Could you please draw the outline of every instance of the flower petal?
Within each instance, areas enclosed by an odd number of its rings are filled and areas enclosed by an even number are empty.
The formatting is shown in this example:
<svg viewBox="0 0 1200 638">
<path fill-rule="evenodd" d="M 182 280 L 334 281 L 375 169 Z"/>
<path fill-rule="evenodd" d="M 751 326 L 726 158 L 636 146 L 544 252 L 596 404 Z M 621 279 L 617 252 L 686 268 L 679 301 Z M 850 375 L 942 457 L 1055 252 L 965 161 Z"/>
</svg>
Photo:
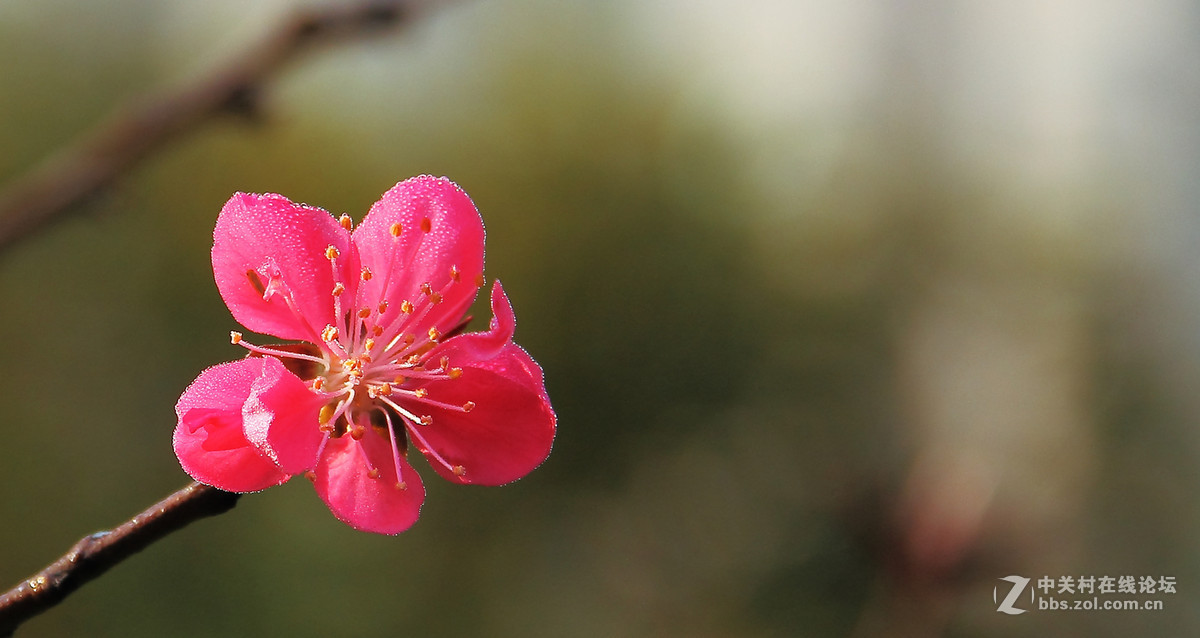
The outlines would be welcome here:
<svg viewBox="0 0 1200 638">
<path fill-rule="evenodd" d="M 313 391 L 298 377 L 286 369 L 283 363 L 274 357 L 264 356 L 262 360 L 262 373 L 254 382 L 242 409 L 243 426 L 246 438 L 277 464 L 284 472 L 295 475 L 310 469 L 315 465 L 320 442 L 325 436 L 318 428 L 319 411 L 327 399 Z"/>
<path fill-rule="evenodd" d="M 370 430 L 361 440 L 356 441 L 350 435 L 329 439 L 315 469 L 313 480 L 317 493 L 337 518 L 358 530 L 384 534 L 397 534 L 409 528 L 418 518 L 425 495 L 425 489 L 419 476 L 403 458 L 399 459 L 405 489 L 398 489 L 394 462 L 389 441 Z M 370 479 L 364 455 L 379 472 L 378 478 Z"/>
<path fill-rule="evenodd" d="M 294 203 L 280 195 L 236 193 L 223 207 L 215 228 L 212 261 L 216 282 L 221 295 L 236 320 L 250 330 L 286 339 L 305 340 L 320 344 L 319 333 L 328 324 L 336 325 L 333 300 L 334 274 L 326 255 L 329 245 L 338 249 L 338 277 L 352 295 L 358 279 L 357 258 L 350 243 L 349 234 L 327 211 Z"/>
<path fill-rule="evenodd" d="M 401 302 L 407 300 L 419 307 L 426 297 L 420 289 L 428 282 L 430 290 L 441 296 L 441 300 L 411 331 L 422 333 L 435 326 L 443 333 L 454 327 L 475 298 L 483 274 L 484 232 L 482 220 L 475 206 L 465 192 L 448 179 L 423 175 L 400 182 L 381 197 L 354 231 L 353 238 L 364 267 L 372 271 L 373 277 L 361 285 L 361 306 L 375 308 L 382 299 L 389 303 L 381 322 L 385 327 L 400 317 Z"/>
<path fill-rule="evenodd" d="M 511 339 L 515 330 L 515 316 L 511 304 L 501 285 L 500 280 L 496 280 L 491 291 L 491 307 L 493 315 L 488 331 L 461 334 L 446 341 L 430 351 L 428 360 L 437 361 L 444 356 L 448 358 L 451 366 L 471 365 L 479 368 L 482 362 L 498 357 L 502 352 L 506 354 L 506 362 L 491 371 L 503 374 L 514 371 L 516 375 L 509 377 L 520 383 L 527 379 L 534 379 L 538 385 L 543 383 L 543 374 L 539 365 L 522 349 L 512 344 Z"/>
<path fill-rule="evenodd" d="M 243 429 L 242 408 L 256 379 L 262 374 L 262 359 L 245 359 L 213 366 L 203 371 L 181 396 L 176 407 L 178 422 L 173 439 L 174 450 L 184 470 L 195 480 L 230 492 L 250 492 L 265 489 L 285 482 L 290 477 L 246 439 Z"/>
<path fill-rule="evenodd" d="M 522 349 L 510 343 L 496 356 L 486 361 L 461 364 L 464 373 L 459 378 L 432 382 L 426 386 L 429 399 L 451 405 L 473 404 L 469 412 L 455 409 L 413 403 L 413 408 L 433 417 L 429 426 L 414 425 L 413 443 L 430 459 L 435 470 L 446 479 L 458 483 L 500 485 L 520 478 L 541 464 L 549 454 L 556 431 L 556 418 L 542 383 L 540 369 Z M 452 470 L 459 465 L 465 471 L 461 476 Z"/>
</svg>

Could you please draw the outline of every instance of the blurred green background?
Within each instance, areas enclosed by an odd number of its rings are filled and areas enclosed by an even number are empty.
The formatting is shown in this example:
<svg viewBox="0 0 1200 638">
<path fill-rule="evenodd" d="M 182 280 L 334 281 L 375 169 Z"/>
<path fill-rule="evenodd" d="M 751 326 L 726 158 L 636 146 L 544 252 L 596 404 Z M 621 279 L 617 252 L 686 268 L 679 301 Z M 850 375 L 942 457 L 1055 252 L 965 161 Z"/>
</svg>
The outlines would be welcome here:
<svg viewBox="0 0 1200 638">
<path fill-rule="evenodd" d="M 403 32 L 308 55 L 269 88 L 261 122 L 228 117 L 204 125 L 139 167 L 76 215 L 0 254 L 0 365 L 0 586 L 7 587 L 57 557 L 85 533 L 112 526 L 188 482 L 170 450 L 176 397 L 203 367 L 243 355 L 226 337 L 236 326 L 213 286 L 208 252 L 217 211 L 234 190 L 276 193 L 357 218 L 394 182 L 422 172 L 452 177 L 475 199 L 488 227 L 488 277 L 502 279 L 518 314 L 517 340 L 543 365 L 560 424 L 554 452 L 541 469 L 507 488 L 456 488 L 423 471 L 430 492 L 419 524 L 398 538 L 360 534 L 334 520 L 303 479 L 241 500 L 236 510 L 171 535 L 25 626 L 18 636 L 893 636 L 1194 635 L 1200 633 L 1200 427 L 1200 216 L 1200 10 L 1191 2 L 754 1 L 750 2 L 483 0 L 434 8 Z M 0 1 L 0 184 L 23 173 L 135 95 L 182 84 L 238 53 L 288 13 L 290 2 Z M 1163 600 L 1163 611 L 997 613 L 993 592 L 1007 576 L 1175 576 L 1178 593 L 1131 598 Z"/>
</svg>

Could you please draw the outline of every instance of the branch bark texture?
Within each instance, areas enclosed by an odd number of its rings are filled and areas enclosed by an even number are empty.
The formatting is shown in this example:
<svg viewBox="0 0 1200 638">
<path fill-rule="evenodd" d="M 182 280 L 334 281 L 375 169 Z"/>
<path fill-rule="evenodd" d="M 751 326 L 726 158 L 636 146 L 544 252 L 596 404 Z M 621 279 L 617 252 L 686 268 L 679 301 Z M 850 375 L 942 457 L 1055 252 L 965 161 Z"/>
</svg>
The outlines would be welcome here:
<svg viewBox="0 0 1200 638">
<path fill-rule="evenodd" d="M 192 83 L 172 91 L 145 97 L 123 107 L 80 139 L 28 173 L 12 181 L 0 194 L 0 249 L 5 248 L 71 211 L 158 149 L 208 119 L 221 114 L 255 115 L 259 108 L 259 97 L 268 83 L 289 62 L 316 45 L 355 39 L 385 31 L 408 22 L 419 3 L 414 0 L 374 0 L 365 2 L 337 3 L 298 11 L 237 58 Z"/>
<path fill-rule="evenodd" d="M 168 534 L 181 528 L 196 520 L 228 511 L 235 506 L 240 495 L 223 491 L 194 482 L 161 501 L 114 529 L 95 533 L 81 539 L 62 557 L 0 596 L 0 636 L 9 636 L 22 622 L 56 605 L 85 583 L 103 574 L 110 568 Z"/>
</svg>

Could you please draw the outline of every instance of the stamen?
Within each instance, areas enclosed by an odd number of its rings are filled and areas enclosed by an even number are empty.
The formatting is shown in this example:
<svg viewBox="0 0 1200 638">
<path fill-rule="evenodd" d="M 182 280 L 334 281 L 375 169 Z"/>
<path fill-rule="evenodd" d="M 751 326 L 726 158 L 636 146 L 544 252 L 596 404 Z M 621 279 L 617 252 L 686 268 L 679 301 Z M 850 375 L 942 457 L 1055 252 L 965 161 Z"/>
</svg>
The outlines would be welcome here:
<svg viewBox="0 0 1200 638">
<path fill-rule="evenodd" d="M 390 234 L 395 238 L 397 238 L 401 235 L 402 229 L 402 225 L 399 223 L 393 223 L 389 229 Z"/>
<path fill-rule="evenodd" d="M 368 470 L 367 474 L 369 478 L 376 479 L 380 474 L 379 470 L 371 462 L 367 456 L 364 448 L 361 444 L 357 446 L 361 457 L 364 464 Z"/>
<path fill-rule="evenodd" d="M 387 428 L 392 449 L 394 465 L 396 476 L 396 488 L 402 490 L 406 490 L 407 486 L 402 477 L 400 458 L 400 452 L 395 431 L 395 427 L 390 417 L 389 411 L 385 409 L 383 411 L 387 424 Z"/>
<path fill-rule="evenodd" d="M 443 458 L 437 452 L 424 438 L 416 428 L 410 427 L 406 429 L 415 440 L 427 456 L 458 476 L 465 474 L 465 468 L 461 465 L 452 465 Z"/>
<path fill-rule="evenodd" d="M 453 282 L 460 282 L 460 271 L 456 265 L 452 265 L 450 271 L 450 276 Z"/>
<path fill-rule="evenodd" d="M 414 311 L 413 304 L 408 300 L 403 300 L 401 304 L 401 312 L 406 314 L 410 314 Z"/>
<path fill-rule="evenodd" d="M 337 340 L 339 335 L 338 329 L 332 325 L 327 325 L 322 332 L 321 335 L 322 340 L 326 342 L 333 342 Z"/>
<path fill-rule="evenodd" d="M 450 368 L 447 372 L 448 377 L 451 379 L 456 379 L 462 376 L 463 372 L 462 368 L 456 367 L 454 368 Z"/>
<path fill-rule="evenodd" d="M 353 222 L 351 217 L 347 214 L 342 214 L 339 219 L 339 222 L 342 227 L 347 230 L 351 230 L 353 226 Z"/>
<path fill-rule="evenodd" d="M 460 405 L 451 404 L 427 398 L 418 391 L 405 392 L 412 400 L 421 402 L 422 404 L 459 412 L 467 413 L 474 409 L 477 405 L 472 401 L 468 401 Z"/>
<path fill-rule="evenodd" d="M 428 217 L 421 219 L 420 226 L 421 230 L 426 233 L 430 232 L 431 228 L 431 221 Z"/>
<path fill-rule="evenodd" d="M 313 381 L 313 386 L 314 390 L 321 390 L 324 385 L 324 381 L 325 381 L 324 377 L 316 377 Z"/>
<path fill-rule="evenodd" d="M 332 295 L 336 297 L 344 293 L 345 287 L 341 282 L 337 282 L 332 291 Z"/>
<path fill-rule="evenodd" d="M 388 307 L 388 303 L 386 299 L 380 301 L 377 306 L 377 310 L 378 314 L 382 316 L 387 311 Z"/>
<path fill-rule="evenodd" d="M 266 347 L 258 346 L 250 343 L 243 340 L 241 332 L 231 331 L 231 343 L 242 347 L 252 352 L 265 355 L 270 355 L 279 358 L 301 359 L 319 364 L 323 366 L 328 365 L 325 360 L 317 357 L 297 352 L 292 352 Z"/>
<path fill-rule="evenodd" d="M 364 307 L 359 310 L 358 315 L 359 319 L 365 319 L 370 317 L 372 310 Z"/>
<path fill-rule="evenodd" d="M 364 267 L 361 272 L 361 277 L 362 281 L 369 281 L 373 276 L 373 275 L 370 269 Z"/>
<path fill-rule="evenodd" d="M 429 328 L 428 334 L 430 341 L 437 342 L 441 335 L 436 326 Z"/>
<path fill-rule="evenodd" d="M 328 245 L 325 252 L 326 258 L 332 261 L 337 259 L 340 255 L 339 251 L 332 245 Z"/>
</svg>

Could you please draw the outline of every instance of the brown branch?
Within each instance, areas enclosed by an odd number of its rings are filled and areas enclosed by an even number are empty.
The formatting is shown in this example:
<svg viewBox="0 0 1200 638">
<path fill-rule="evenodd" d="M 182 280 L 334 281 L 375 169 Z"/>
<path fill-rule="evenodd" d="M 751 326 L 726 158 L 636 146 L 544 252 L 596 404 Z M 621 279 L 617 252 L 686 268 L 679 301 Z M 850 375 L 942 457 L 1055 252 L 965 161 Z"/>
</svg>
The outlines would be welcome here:
<svg viewBox="0 0 1200 638">
<path fill-rule="evenodd" d="M 24 621 L 56 605 L 85 583 L 103 574 L 110 568 L 168 534 L 198 519 L 223 513 L 235 507 L 240 494 L 226 492 L 198 483 L 192 483 L 112 530 L 92 534 L 80 540 L 61 558 L 0 596 L 0 636 L 9 636 Z"/>
<path fill-rule="evenodd" d="M 0 193 L 0 250 L 75 209 L 82 202 L 109 185 L 121 175 L 180 134 L 223 112 L 255 116 L 264 87 L 291 59 L 316 45 L 373 34 L 409 22 L 419 2 L 412 0 L 371 0 L 299 10 L 241 55 L 188 86 L 137 100 L 122 108 L 74 144 L 10 184 Z"/>
</svg>

